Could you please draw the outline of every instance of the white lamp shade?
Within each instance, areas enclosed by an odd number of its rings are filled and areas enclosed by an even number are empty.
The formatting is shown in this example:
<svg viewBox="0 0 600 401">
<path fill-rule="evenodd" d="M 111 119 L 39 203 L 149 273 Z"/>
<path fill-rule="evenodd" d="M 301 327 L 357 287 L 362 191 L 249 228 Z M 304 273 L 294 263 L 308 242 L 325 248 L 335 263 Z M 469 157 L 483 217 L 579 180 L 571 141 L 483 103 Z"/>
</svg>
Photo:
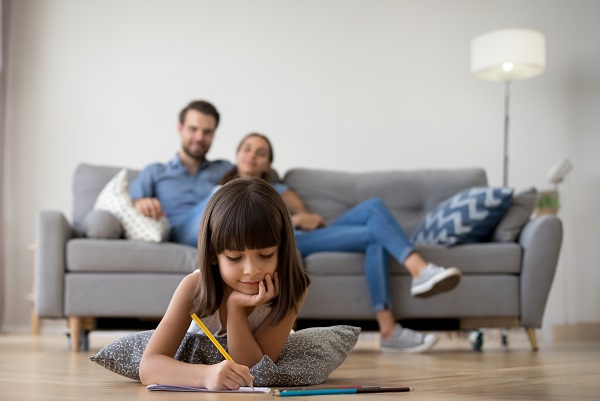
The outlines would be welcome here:
<svg viewBox="0 0 600 401">
<path fill-rule="evenodd" d="M 525 79 L 537 76 L 545 70 L 546 58 L 546 48 L 544 35 L 538 31 L 526 29 L 502 29 L 483 34 L 471 40 L 471 72 L 479 79 L 490 81 L 502 81 L 502 82 Z"/>
</svg>

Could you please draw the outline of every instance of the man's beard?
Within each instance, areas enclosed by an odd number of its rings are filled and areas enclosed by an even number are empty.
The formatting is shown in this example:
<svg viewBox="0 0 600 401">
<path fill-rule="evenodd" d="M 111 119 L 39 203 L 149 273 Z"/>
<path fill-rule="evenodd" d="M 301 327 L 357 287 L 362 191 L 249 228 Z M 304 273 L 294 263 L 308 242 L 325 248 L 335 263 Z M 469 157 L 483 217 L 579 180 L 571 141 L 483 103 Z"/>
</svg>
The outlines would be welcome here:
<svg viewBox="0 0 600 401">
<path fill-rule="evenodd" d="M 183 146 L 182 149 L 187 156 L 197 161 L 199 161 L 201 162 L 205 160 L 205 156 L 207 152 L 207 151 L 202 152 L 200 155 L 192 153 L 186 146 Z"/>
</svg>

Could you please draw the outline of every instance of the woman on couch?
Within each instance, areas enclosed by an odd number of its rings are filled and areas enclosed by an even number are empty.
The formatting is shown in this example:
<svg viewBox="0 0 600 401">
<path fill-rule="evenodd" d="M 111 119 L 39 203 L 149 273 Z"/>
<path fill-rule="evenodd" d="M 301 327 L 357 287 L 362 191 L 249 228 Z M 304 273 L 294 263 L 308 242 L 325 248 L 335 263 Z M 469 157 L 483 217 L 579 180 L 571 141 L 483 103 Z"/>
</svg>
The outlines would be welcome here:
<svg viewBox="0 0 600 401">
<path fill-rule="evenodd" d="M 460 282 L 461 272 L 455 267 L 445 268 L 425 261 L 414 249 L 413 245 L 406 234 L 380 199 L 374 198 L 365 201 L 344 213 L 327 226 L 320 215 L 307 211 L 304 204 L 297 194 L 281 183 L 271 182 L 272 186 L 281 194 L 292 215 L 292 221 L 295 227 L 296 243 L 303 257 L 313 253 L 326 251 L 341 252 L 365 252 L 365 273 L 373 306 L 380 331 L 382 349 L 404 352 L 423 352 L 432 348 L 439 338 L 433 334 L 424 334 L 402 327 L 396 323 L 391 307 L 391 292 L 388 253 L 401 263 L 412 276 L 411 295 L 423 298 L 452 289 Z M 236 167 L 223 177 L 221 184 L 240 176 L 248 176 L 259 177 L 269 181 L 268 176 L 273 160 L 273 149 L 268 138 L 262 134 L 252 133 L 243 138 L 236 151 Z M 199 222 L 190 221 L 184 231 L 173 234 L 178 241 L 192 245 L 197 243 Z M 207 199 L 197 206 L 200 210 L 207 204 Z"/>
</svg>

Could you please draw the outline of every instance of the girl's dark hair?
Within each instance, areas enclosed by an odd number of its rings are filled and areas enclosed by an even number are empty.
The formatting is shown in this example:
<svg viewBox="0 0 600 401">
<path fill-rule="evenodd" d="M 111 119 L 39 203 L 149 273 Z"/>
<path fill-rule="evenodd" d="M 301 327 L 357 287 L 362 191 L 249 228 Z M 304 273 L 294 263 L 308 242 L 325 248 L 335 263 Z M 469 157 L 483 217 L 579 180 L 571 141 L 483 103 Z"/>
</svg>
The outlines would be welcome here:
<svg viewBox="0 0 600 401">
<path fill-rule="evenodd" d="M 278 264 L 277 269 L 280 285 L 279 295 L 271 301 L 272 313 L 271 326 L 276 325 L 292 311 L 298 312 L 297 307 L 307 289 L 310 281 L 303 269 L 298 254 L 290 215 L 282 198 L 272 186 L 260 178 L 245 177 L 234 179 L 216 191 L 209 201 L 202 218 L 198 239 L 198 251 L 199 267 L 201 278 L 195 292 L 192 312 L 201 317 L 210 316 L 217 311 L 223 300 L 224 284 L 220 274 L 218 265 L 210 263 L 217 259 L 217 255 L 227 250 L 238 251 L 260 249 L 278 246 Z"/>
<path fill-rule="evenodd" d="M 240 151 L 242 146 L 247 139 L 253 137 L 258 137 L 264 140 L 267 144 L 269 152 L 269 162 L 272 163 L 274 159 L 274 153 L 272 145 L 268 137 L 264 135 L 259 133 L 254 132 L 248 134 L 242 138 L 236 150 L 236 154 Z M 229 172 L 224 175 L 220 182 L 221 186 L 235 178 L 239 177 L 237 166 L 232 168 Z M 270 181 L 270 175 L 268 170 L 262 174 L 260 178 L 266 181 Z"/>
</svg>

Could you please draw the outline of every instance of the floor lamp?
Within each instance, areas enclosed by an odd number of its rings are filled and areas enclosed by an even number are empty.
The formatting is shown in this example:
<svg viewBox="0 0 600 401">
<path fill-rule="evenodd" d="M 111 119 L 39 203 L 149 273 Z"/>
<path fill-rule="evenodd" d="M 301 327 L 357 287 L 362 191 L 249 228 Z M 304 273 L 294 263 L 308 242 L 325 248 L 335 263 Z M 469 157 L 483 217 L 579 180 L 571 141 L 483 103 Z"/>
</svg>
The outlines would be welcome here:
<svg viewBox="0 0 600 401">
<path fill-rule="evenodd" d="M 512 81 L 532 78 L 542 73 L 545 69 L 546 60 L 545 39 L 544 35 L 537 31 L 526 29 L 511 29 L 497 30 L 483 34 L 471 40 L 471 71 L 478 79 L 495 82 L 503 82 L 505 90 L 504 107 L 504 142 L 503 165 L 503 186 L 508 186 L 508 164 L 509 160 L 508 153 L 510 91 L 510 85 Z"/>
</svg>

